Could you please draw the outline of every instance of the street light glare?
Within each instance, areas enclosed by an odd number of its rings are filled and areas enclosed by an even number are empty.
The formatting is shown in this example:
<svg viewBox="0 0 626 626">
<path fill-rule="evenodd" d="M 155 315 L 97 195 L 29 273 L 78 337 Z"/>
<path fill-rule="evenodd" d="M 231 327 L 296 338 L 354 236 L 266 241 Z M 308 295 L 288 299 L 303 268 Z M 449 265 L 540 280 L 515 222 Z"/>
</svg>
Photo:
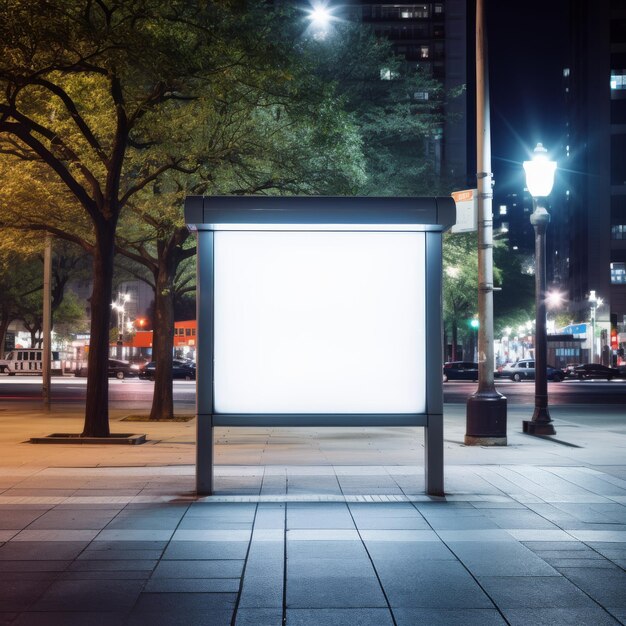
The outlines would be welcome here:
<svg viewBox="0 0 626 626">
<path fill-rule="evenodd" d="M 310 11 L 309 16 L 314 27 L 319 28 L 325 28 L 331 20 L 331 14 L 325 5 L 314 5 L 312 10 Z"/>
<path fill-rule="evenodd" d="M 552 190 L 557 163 L 548 159 L 547 152 L 541 143 L 538 143 L 534 151 L 532 161 L 524 161 L 523 165 L 526 175 L 526 182 L 529 193 L 535 198 L 549 196 Z"/>
</svg>

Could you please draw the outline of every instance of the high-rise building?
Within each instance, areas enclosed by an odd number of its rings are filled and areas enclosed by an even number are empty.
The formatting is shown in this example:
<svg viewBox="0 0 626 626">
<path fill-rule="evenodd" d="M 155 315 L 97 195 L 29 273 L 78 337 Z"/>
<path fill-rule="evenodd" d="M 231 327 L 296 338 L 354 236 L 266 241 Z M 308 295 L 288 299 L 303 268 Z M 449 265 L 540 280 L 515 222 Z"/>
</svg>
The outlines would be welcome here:
<svg viewBox="0 0 626 626">
<path fill-rule="evenodd" d="M 571 63 L 563 70 L 564 86 L 568 103 L 567 140 L 564 147 L 565 161 L 559 168 L 563 173 L 566 186 L 561 229 L 569 237 L 569 246 L 563 249 L 563 279 L 569 291 L 570 308 L 581 320 L 589 317 L 591 291 L 604 302 L 596 311 L 596 327 L 599 331 L 600 352 L 605 363 L 615 360 L 617 349 L 626 345 L 626 0 L 608 0 L 601 2 L 587 0 L 571 3 Z"/>
<path fill-rule="evenodd" d="M 349 0 L 344 5 L 354 17 L 370 25 L 378 36 L 386 38 L 392 43 L 395 53 L 404 58 L 410 67 L 418 67 L 441 82 L 448 93 L 467 84 L 467 0 L 445 0 L 423 3 Z M 433 138 L 430 153 L 434 160 L 436 169 L 445 179 L 465 186 L 468 178 L 467 99 L 465 92 L 445 103 L 443 127 L 440 136 Z"/>
</svg>

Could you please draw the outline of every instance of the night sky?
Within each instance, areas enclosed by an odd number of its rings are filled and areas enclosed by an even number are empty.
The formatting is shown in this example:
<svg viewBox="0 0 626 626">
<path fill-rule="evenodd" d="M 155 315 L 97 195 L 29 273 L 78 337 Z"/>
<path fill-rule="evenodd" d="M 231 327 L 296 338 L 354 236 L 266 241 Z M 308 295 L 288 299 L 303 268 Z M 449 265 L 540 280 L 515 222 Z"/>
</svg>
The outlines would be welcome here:
<svg viewBox="0 0 626 626">
<path fill-rule="evenodd" d="M 526 150 L 532 151 L 537 142 L 542 142 L 558 161 L 558 152 L 564 143 L 565 117 L 562 72 L 567 65 L 569 22 L 568 7 L 571 0 L 529 0 L 522 2 L 491 0 L 486 4 L 490 73 L 492 141 L 492 167 L 496 184 L 495 193 L 521 190 L 524 181 L 521 163 L 527 156 Z"/>
</svg>

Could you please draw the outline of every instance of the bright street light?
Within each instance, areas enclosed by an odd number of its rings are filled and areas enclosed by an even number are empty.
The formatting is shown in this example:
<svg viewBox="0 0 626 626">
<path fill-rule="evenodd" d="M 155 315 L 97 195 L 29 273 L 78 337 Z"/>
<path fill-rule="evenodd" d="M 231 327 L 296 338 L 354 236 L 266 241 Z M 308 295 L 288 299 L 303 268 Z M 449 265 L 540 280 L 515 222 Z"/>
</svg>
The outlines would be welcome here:
<svg viewBox="0 0 626 626">
<path fill-rule="evenodd" d="M 545 435 L 552 435 L 556 434 L 548 408 L 547 377 L 547 322 L 546 303 L 547 299 L 546 288 L 546 232 L 550 216 L 545 206 L 547 197 L 552 191 L 557 163 L 548 159 L 546 150 L 540 142 L 535 148 L 532 161 L 525 161 L 523 165 L 526 175 L 526 185 L 532 197 L 534 211 L 529 218 L 535 230 L 535 296 L 536 309 L 535 332 L 535 407 L 532 420 L 523 420 L 523 431 L 530 434 Z"/>
<path fill-rule="evenodd" d="M 526 175 L 526 184 L 529 192 L 533 198 L 545 197 L 550 195 L 553 186 L 557 162 L 548 160 L 547 151 L 540 142 L 538 143 L 534 150 L 532 161 L 524 161 L 523 165 Z"/>
<path fill-rule="evenodd" d="M 329 7 L 328 3 L 318 2 L 312 2 L 312 8 L 308 10 L 308 18 L 310 22 L 310 28 L 315 38 L 323 39 L 328 33 L 331 22 L 337 19 L 332 13 L 332 11 Z"/>
<path fill-rule="evenodd" d="M 596 363 L 596 315 L 597 309 L 603 305 L 603 299 L 596 296 L 595 290 L 591 290 L 588 297 L 588 301 L 591 308 L 591 321 L 592 329 L 591 352 L 590 359 L 591 363 Z"/>
<path fill-rule="evenodd" d="M 546 294 L 546 302 L 549 308 L 558 308 L 563 302 L 565 298 L 563 293 L 558 291 L 551 291 Z"/>
</svg>

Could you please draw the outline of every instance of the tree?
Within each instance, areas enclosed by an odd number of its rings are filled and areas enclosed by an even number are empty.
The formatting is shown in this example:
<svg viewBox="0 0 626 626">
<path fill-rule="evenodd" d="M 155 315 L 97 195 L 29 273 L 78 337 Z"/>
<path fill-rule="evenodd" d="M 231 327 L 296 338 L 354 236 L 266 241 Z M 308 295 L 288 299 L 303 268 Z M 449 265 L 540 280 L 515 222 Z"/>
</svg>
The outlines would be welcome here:
<svg viewBox="0 0 626 626">
<path fill-rule="evenodd" d="M 115 239 L 119 218 L 141 190 L 157 184 L 167 172 L 191 173 L 198 170 L 197 151 L 189 149 L 198 126 L 193 114 L 207 101 L 219 106 L 233 85 L 258 91 L 287 90 L 290 79 L 288 50 L 272 37 L 272 13 L 265 4 L 176 0 L 165 3 L 154 0 L 81 0 L 59 3 L 33 3 L 27 0 L 7 0 L 0 9 L 0 82 L 3 94 L 0 103 L 0 152 L 12 163 L 20 160 L 31 180 L 47 180 L 51 186 L 42 190 L 61 208 L 72 229 L 39 218 L 30 227 L 46 229 L 81 245 L 93 254 L 93 285 L 89 361 L 84 436 L 109 436 L 107 374 L 109 305 L 111 301 Z M 76 225 L 88 232 L 76 233 Z"/>
<path fill-rule="evenodd" d="M 444 278 L 443 287 L 443 300 L 444 330 L 451 333 L 452 352 L 451 357 L 453 361 L 458 359 L 456 351 L 459 339 L 459 329 L 469 330 L 465 324 L 477 311 L 478 262 L 477 251 L 477 239 L 475 233 L 468 233 L 458 234 L 446 233 L 444 237 L 443 252 Z"/>
</svg>

